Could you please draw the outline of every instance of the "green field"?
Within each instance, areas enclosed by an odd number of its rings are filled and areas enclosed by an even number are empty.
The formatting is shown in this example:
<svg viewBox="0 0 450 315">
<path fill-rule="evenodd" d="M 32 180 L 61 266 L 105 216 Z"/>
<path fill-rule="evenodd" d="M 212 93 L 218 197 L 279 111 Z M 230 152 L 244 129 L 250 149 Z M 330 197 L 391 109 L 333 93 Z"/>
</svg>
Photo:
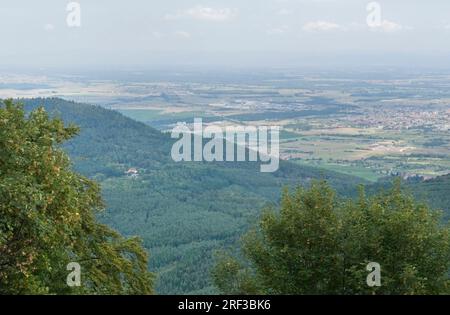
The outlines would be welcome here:
<svg viewBox="0 0 450 315">
<path fill-rule="evenodd" d="M 134 120 L 142 122 L 149 122 L 163 120 L 167 120 L 178 119 L 183 120 L 183 119 L 187 120 L 191 120 L 198 117 L 208 117 L 204 112 L 198 111 L 194 111 L 176 112 L 172 113 L 161 110 L 151 109 L 120 109 L 119 112 L 128 117 Z"/>
<path fill-rule="evenodd" d="M 295 160 L 291 160 L 299 165 L 314 166 L 319 167 L 326 170 L 333 171 L 344 174 L 350 175 L 364 179 L 371 182 L 375 182 L 383 176 L 379 174 L 372 169 L 359 166 L 331 163 L 321 162 L 315 161 Z"/>
</svg>

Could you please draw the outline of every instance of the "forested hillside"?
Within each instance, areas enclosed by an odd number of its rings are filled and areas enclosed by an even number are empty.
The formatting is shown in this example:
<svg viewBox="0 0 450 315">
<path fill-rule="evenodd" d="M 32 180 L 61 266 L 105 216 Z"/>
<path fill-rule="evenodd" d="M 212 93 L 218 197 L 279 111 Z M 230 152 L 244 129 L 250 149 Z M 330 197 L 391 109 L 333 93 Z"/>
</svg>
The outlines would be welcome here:
<svg viewBox="0 0 450 315">
<path fill-rule="evenodd" d="M 419 200 L 429 203 L 432 207 L 437 209 L 444 210 L 446 220 L 450 219 L 450 175 L 446 175 L 429 180 L 420 182 L 412 183 L 407 183 L 406 186 Z"/>
<path fill-rule="evenodd" d="M 428 180 L 424 180 L 421 178 L 413 178 L 406 180 L 404 180 L 402 184 L 405 191 L 412 194 L 417 200 L 429 204 L 434 209 L 442 210 L 444 213 L 444 220 L 450 220 L 450 175 L 445 175 Z M 393 187 L 392 186 L 393 182 L 391 178 L 384 178 L 375 183 L 366 186 L 368 194 L 375 194 L 381 191 L 385 191 Z"/>
<path fill-rule="evenodd" d="M 76 170 L 100 182 L 108 209 L 99 219 L 126 235 L 137 235 L 143 238 L 145 247 L 151 252 L 150 267 L 158 273 L 157 292 L 161 294 L 194 293 L 214 293 L 208 274 L 212 265 L 214 251 L 233 244 L 256 218 L 262 207 L 268 203 L 277 203 L 283 185 L 296 185 L 308 183 L 313 179 L 326 179 L 340 194 L 348 195 L 362 180 L 340 174 L 282 162 L 278 172 L 271 174 L 259 172 L 259 165 L 255 163 L 176 163 L 171 160 L 170 153 L 172 138 L 148 126 L 125 117 L 120 113 L 89 105 L 75 103 L 54 98 L 44 99 L 22 100 L 28 111 L 42 105 L 52 114 L 60 117 L 67 123 L 74 123 L 81 128 L 80 135 L 64 146 L 72 158 Z M 124 173 L 131 168 L 136 168 L 138 176 L 133 178 Z"/>
</svg>

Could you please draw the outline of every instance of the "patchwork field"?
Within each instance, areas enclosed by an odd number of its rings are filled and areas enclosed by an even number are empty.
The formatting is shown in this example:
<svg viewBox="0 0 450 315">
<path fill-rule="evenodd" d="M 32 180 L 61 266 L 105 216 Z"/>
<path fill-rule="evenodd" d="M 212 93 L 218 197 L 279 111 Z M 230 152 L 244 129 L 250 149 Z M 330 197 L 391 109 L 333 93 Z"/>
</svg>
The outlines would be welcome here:
<svg viewBox="0 0 450 315">
<path fill-rule="evenodd" d="M 95 103 L 118 111 L 126 116 L 168 132 L 179 122 L 193 123 L 194 118 L 203 118 L 204 125 L 215 124 L 220 126 L 235 125 L 276 125 L 281 127 L 281 158 L 303 164 L 317 166 L 374 181 L 385 176 L 400 175 L 406 178 L 418 176 L 428 178 L 450 173 L 450 80 L 447 74 L 385 73 L 322 73 L 270 71 L 248 74 L 230 71 L 219 76 L 215 73 L 198 75 L 190 73 L 153 73 L 146 76 L 120 72 L 115 79 L 69 77 L 37 77 L 3 76 L 1 81 L 4 86 L 1 97 L 6 97 L 10 94 L 25 97 L 57 96 L 78 101 Z"/>
</svg>

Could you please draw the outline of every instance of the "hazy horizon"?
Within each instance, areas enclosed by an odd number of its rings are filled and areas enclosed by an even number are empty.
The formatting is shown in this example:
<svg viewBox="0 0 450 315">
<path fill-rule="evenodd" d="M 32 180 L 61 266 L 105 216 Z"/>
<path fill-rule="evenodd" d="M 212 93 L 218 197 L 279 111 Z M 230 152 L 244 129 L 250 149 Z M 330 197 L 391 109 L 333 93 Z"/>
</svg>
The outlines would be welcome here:
<svg viewBox="0 0 450 315">
<path fill-rule="evenodd" d="M 144 67 L 185 66 L 229 67 L 332 66 L 346 66 L 363 67 L 380 66 L 425 67 L 446 68 L 450 51 L 450 2 L 442 0 L 433 1 L 433 6 L 418 0 L 377 1 L 380 9 L 376 27 L 368 25 L 367 19 L 377 10 L 366 6 L 372 1 L 350 0 L 345 1 L 329 0 L 281 0 L 255 1 L 219 0 L 211 1 L 173 0 L 168 3 L 141 1 L 128 2 L 99 0 L 95 1 L 76 1 L 80 6 L 79 25 L 67 25 L 67 16 L 75 11 L 67 10 L 68 1 L 46 0 L 30 3 L 23 0 L 4 0 L 0 5 L 0 33 L 4 44 L 0 53 L 0 68 L 67 68 L 104 68 L 113 67 L 120 69 Z"/>
</svg>

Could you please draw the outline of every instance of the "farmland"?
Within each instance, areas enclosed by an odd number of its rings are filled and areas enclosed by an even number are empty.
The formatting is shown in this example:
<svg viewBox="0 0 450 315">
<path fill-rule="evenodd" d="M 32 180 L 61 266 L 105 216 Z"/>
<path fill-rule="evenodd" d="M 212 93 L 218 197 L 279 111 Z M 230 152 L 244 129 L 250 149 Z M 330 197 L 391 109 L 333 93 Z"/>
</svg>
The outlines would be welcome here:
<svg viewBox="0 0 450 315">
<path fill-rule="evenodd" d="M 363 71 L 350 73 L 296 70 L 284 71 L 268 70 L 249 74 L 238 71 L 224 71 L 219 77 L 215 71 L 198 74 L 192 72 L 139 74 L 117 73 L 114 80 L 87 76 L 83 77 L 61 78 L 54 76 L 33 79 L 34 85 L 24 86 L 31 79 L 18 76 L 2 76 L 2 83 L 9 89 L 3 89 L 0 98 L 18 94 L 23 97 L 54 96 L 96 104 L 118 111 L 126 116 L 164 131 L 170 131 L 177 122 L 193 123 L 194 118 L 203 118 L 204 124 L 227 125 L 276 125 L 281 127 L 281 158 L 301 164 L 318 166 L 326 169 L 357 176 L 372 181 L 392 175 L 430 178 L 450 173 L 450 75 L 445 73 L 420 73 L 396 71 L 384 73 Z"/>
</svg>

